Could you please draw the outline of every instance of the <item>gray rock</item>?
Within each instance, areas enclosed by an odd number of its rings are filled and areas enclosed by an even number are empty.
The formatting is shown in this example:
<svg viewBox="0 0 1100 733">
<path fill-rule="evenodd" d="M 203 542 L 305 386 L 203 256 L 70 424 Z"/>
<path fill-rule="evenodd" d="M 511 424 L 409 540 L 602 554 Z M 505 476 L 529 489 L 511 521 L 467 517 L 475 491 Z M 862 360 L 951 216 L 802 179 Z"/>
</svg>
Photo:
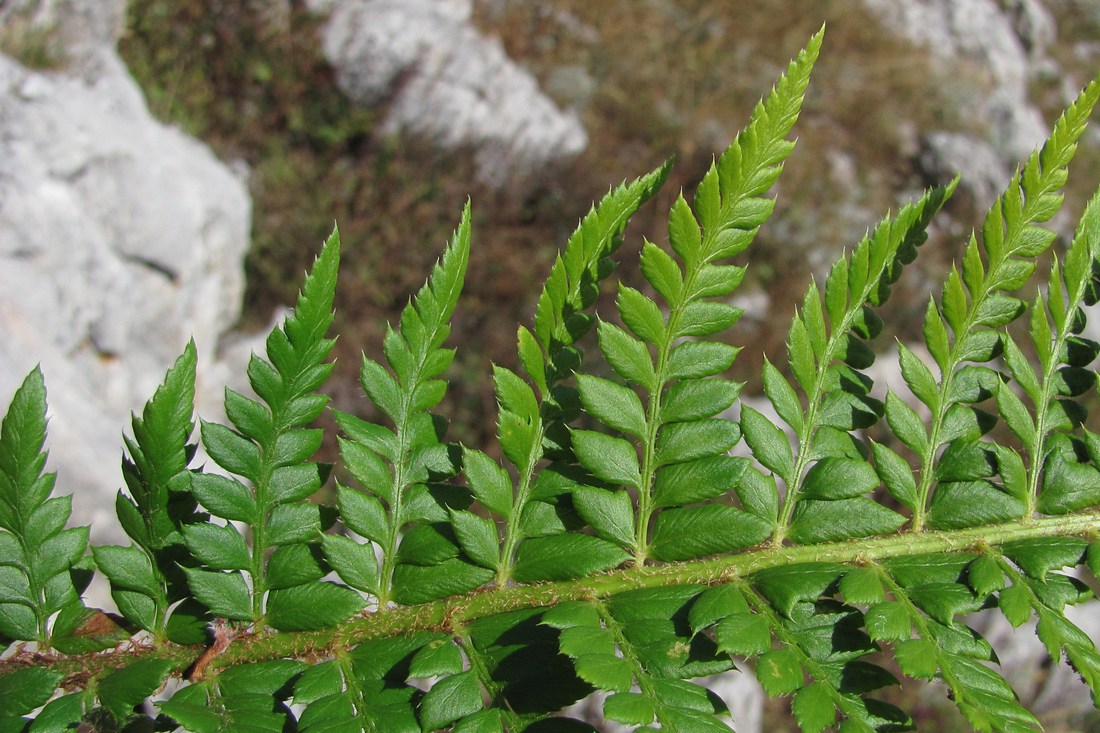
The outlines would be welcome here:
<svg viewBox="0 0 1100 733">
<path fill-rule="evenodd" d="M 929 160 L 949 167 L 936 171 L 946 174 L 963 173 L 962 186 L 970 187 L 980 208 L 988 206 L 1005 181 L 1004 166 L 1013 167 L 1043 141 L 1048 131 L 1039 110 L 1029 102 L 1028 85 L 1035 72 L 1047 68 L 1044 52 L 1054 39 L 1054 21 L 1038 0 L 1013 0 L 999 3 L 994 0 L 862 0 L 887 28 L 924 47 L 951 70 L 960 85 L 958 108 L 967 110 L 967 118 L 986 127 L 986 134 L 931 134 L 924 140 Z M 967 153 L 961 157 L 957 154 L 961 148 Z"/>
<path fill-rule="evenodd" d="M 49 393 L 51 469 L 59 472 L 58 492 L 73 494 L 77 521 L 92 523 L 94 542 L 121 540 L 112 499 L 121 483 L 121 434 L 129 428 L 129 413 L 147 400 L 193 334 L 199 350 L 200 408 L 214 417 L 227 368 L 216 359 L 224 332 L 237 320 L 244 286 L 242 263 L 249 241 L 250 201 L 244 185 L 199 142 L 150 118 L 142 95 L 111 48 L 100 45 L 93 75 L 85 65 L 50 74 L 28 69 L 8 57 L 0 55 L 0 334 L 0 407 L 6 408 L 11 394 L 36 363 L 41 363 Z"/>
<path fill-rule="evenodd" d="M 0 4 L 0 27 L 8 32 L 26 37 L 35 34 L 49 42 L 50 46 L 60 57 L 56 60 L 71 70 L 91 77 L 99 72 L 101 63 L 108 63 L 115 44 L 123 31 L 126 8 L 126 0 L 8 0 Z M 16 40 L 10 37 L 6 41 Z"/>
<path fill-rule="evenodd" d="M 960 183 L 972 196 L 977 209 L 985 210 L 1004 189 L 1011 176 L 1011 168 L 991 145 L 967 134 L 939 131 L 928 134 L 924 139 L 923 149 L 919 157 L 921 167 L 928 171 L 937 171 L 945 175 L 961 174 Z M 1017 164 L 1025 158 L 1021 157 L 1013 161 Z"/>
<path fill-rule="evenodd" d="M 471 0 L 314 0 L 310 7 L 330 12 L 323 35 L 324 53 L 337 72 L 337 83 L 347 95 L 362 105 L 388 104 L 382 134 L 412 134 L 431 141 L 446 149 L 469 147 L 475 151 L 480 180 L 498 187 L 533 174 L 548 163 L 577 155 L 587 146 L 587 135 L 576 114 L 559 110 L 539 88 L 534 76 L 510 60 L 497 40 L 484 36 L 470 23 Z"/>
</svg>

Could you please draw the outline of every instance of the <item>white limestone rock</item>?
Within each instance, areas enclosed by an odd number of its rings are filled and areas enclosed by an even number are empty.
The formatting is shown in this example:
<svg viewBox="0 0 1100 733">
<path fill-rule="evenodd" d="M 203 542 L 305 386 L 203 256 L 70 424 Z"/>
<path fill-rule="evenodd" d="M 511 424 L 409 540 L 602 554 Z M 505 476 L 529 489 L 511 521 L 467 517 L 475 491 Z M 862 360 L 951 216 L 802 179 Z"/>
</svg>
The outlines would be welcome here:
<svg viewBox="0 0 1100 733">
<path fill-rule="evenodd" d="M 227 369 L 216 360 L 222 336 L 238 318 L 244 284 L 242 264 L 249 240 L 250 202 L 245 186 L 203 144 L 150 118 L 140 91 L 111 47 L 100 46 L 93 73 L 80 64 L 47 73 L 27 69 L 9 57 L 0 56 L 0 334 L 0 407 L 5 408 L 12 393 L 37 362 L 42 365 L 48 391 L 50 468 L 59 472 L 57 492 L 74 494 L 75 521 L 92 523 L 93 542 L 122 540 L 114 514 L 114 495 L 122 483 L 120 467 L 122 430 L 129 430 L 129 413 L 147 401 L 192 334 L 200 352 L 198 397 L 207 414 L 216 416 Z"/>
<path fill-rule="evenodd" d="M 0 27 L 14 34 L 41 34 L 42 39 L 48 39 L 51 49 L 59 55 L 58 62 L 65 64 L 69 73 L 78 73 L 90 78 L 99 73 L 101 64 L 108 63 L 115 44 L 123 30 L 126 8 L 125 0 L 8 0 L 0 3 Z"/>
<path fill-rule="evenodd" d="M 863 0 L 864 5 L 890 30 L 922 46 L 951 71 L 966 93 L 957 106 L 988 130 L 983 136 L 953 132 L 934 133 L 925 137 L 926 160 L 936 167 L 932 169 L 947 175 L 962 173 L 961 185 L 970 188 L 980 209 L 988 206 L 1007 180 L 1003 170 L 1013 168 L 1044 140 L 1049 130 L 1039 110 L 1029 101 L 1028 86 L 1036 72 L 1049 67 L 1044 53 L 1054 39 L 1054 22 L 1048 11 L 1036 0 Z"/>
<path fill-rule="evenodd" d="M 475 151 L 479 177 L 487 184 L 501 186 L 536 172 L 548 163 L 577 156 L 587 146 L 587 135 L 576 114 L 560 110 L 539 88 L 534 76 L 508 58 L 499 41 L 482 35 L 471 23 L 472 0 L 313 0 L 312 8 L 329 12 L 323 35 L 324 54 L 337 71 L 337 84 L 351 98 L 362 105 L 387 105 L 382 134 L 411 134 L 431 141 L 446 149 L 470 147 Z"/>
</svg>

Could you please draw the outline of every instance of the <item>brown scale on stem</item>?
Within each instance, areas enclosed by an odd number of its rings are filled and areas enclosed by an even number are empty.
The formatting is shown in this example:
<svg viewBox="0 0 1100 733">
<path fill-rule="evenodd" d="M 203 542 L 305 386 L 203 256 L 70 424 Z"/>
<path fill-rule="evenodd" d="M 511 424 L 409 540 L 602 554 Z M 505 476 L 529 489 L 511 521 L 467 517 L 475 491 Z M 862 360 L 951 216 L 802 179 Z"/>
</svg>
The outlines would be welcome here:
<svg viewBox="0 0 1100 733">
<path fill-rule="evenodd" d="M 192 682 L 197 682 L 202 680 L 208 666 L 219 656 L 224 653 L 234 639 L 241 634 L 242 630 L 232 627 L 227 620 L 218 618 L 212 622 L 213 641 L 186 672 L 185 677 Z"/>
</svg>

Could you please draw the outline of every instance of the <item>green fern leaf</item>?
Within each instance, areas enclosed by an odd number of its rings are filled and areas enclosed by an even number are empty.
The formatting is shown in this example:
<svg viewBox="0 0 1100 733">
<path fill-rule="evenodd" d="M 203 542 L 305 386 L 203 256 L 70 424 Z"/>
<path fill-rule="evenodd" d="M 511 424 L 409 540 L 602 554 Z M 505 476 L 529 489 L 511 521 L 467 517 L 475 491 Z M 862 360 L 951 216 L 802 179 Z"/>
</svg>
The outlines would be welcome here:
<svg viewBox="0 0 1100 733">
<path fill-rule="evenodd" d="M 847 465 L 849 472 L 858 471 L 863 480 L 849 481 L 850 476 L 829 477 L 818 482 L 820 464 L 813 464 L 817 430 L 826 427 L 847 431 L 871 426 L 882 412 L 878 402 L 868 397 L 869 386 L 857 370 L 870 366 L 875 357 L 860 339 L 876 335 L 877 329 L 868 329 L 867 307 L 881 304 L 917 245 L 924 240 L 926 227 L 955 189 L 954 181 L 949 187 L 934 189 L 881 224 L 856 247 L 850 258 L 843 258 L 832 268 L 825 286 L 825 310 L 829 315 L 831 330 L 826 326 L 818 287 L 812 283 L 804 298 L 802 312 L 794 317 L 789 340 L 789 360 L 793 374 L 805 394 L 805 405 L 777 369 L 766 363 L 764 374 L 765 394 L 783 419 L 796 433 L 796 446 L 788 462 L 763 464 L 783 477 L 787 487 L 775 535 L 777 545 L 789 534 L 795 542 L 813 542 L 893 532 L 905 519 L 869 500 L 856 498 L 879 486 L 871 465 L 857 460 L 866 468 L 856 469 L 854 463 L 828 465 Z M 884 411 L 901 440 L 917 440 L 924 430 L 915 414 L 900 402 L 887 402 Z M 931 388 L 916 361 L 902 358 L 902 370 L 919 375 L 921 385 Z M 836 479 L 838 488 L 825 493 L 820 487 Z M 787 442 L 786 436 L 772 435 L 770 443 Z M 750 413 L 753 424 L 761 420 Z"/>
<path fill-rule="evenodd" d="M 61 679 L 59 674 L 43 668 L 27 668 L 12 672 L 0 677 L 0 699 L 4 700 L 4 710 L 0 714 L 0 725 L 10 730 L 24 730 L 28 725 L 29 719 L 22 716 L 30 714 L 48 702 Z"/>
<path fill-rule="evenodd" d="M 681 613 L 685 604 L 698 593 L 699 588 L 688 587 L 658 591 L 641 591 L 617 597 L 610 604 L 572 603 L 561 604 L 544 615 L 542 623 L 560 630 L 561 652 L 573 659 L 579 676 L 594 687 L 614 693 L 604 703 L 605 717 L 637 725 L 649 725 L 655 721 L 668 729 L 729 730 L 714 718 L 715 713 L 725 712 L 725 704 L 703 688 L 679 680 L 683 677 L 715 673 L 730 668 L 729 660 L 722 661 L 714 644 L 704 637 L 691 638 Z M 630 693 L 635 684 L 640 692 Z"/>
<path fill-rule="evenodd" d="M 250 531 L 250 542 L 246 544 L 247 565 L 240 569 L 242 538 L 232 526 L 215 532 L 198 526 L 182 526 L 183 540 L 206 569 L 184 567 L 193 594 L 216 614 L 232 619 L 296 625 L 283 605 L 289 590 L 274 594 L 274 589 L 289 585 L 285 578 L 273 577 L 273 560 L 287 556 L 284 547 L 316 540 L 322 528 L 318 508 L 306 501 L 323 483 L 328 471 L 309 461 L 321 444 L 321 431 L 304 427 L 318 416 L 328 400 L 316 392 L 332 370 L 325 360 L 335 342 L 324 337 L 331 323 L 340 247 L 338 232 L 332 232 L 303 287 L 294 311 L 266 340 L 267 361 L 254 354 L 248 368 L 250 382 L 263 404 L 227 390 L 226 407 L 233 428 L 203 421 L 201 427 L 203 446 L 217 465 L 248 482 L 225 476 L 195 473 L 190 476 L 190 492 L 199 503 L 217 517 L 244 523 Z M 349 604 L 335 606 L 344 612 L 339 620 L 326 616 L 326 622 L 341 620 L 362 606 L 355 595 L 357 606 L 348 610 Z M 346 591 L 330 584 L 319 591 L 330 595 Z M 299 585 L 312 581 L 302 577 Z"/>
<path fill-rule="evenodd" d="M 394 425 L 393 431 L 339 412 L 336 419 L 349 439 L 341 441 L 341 454 L 365 494 L 347 488 L 340 491 L 341 503 L 351 510 L 349 527 L 381 548 L 381 563 L 377 566 L 371 553 L 357 553 L 358 560 L 371 567 L 348 566 L 353 558 L 345 554 L 337 559 L 339 545 L 326 541 L 333 554 L 329 560 L 349 584 L 362 586 L 366 579 L 375 579 L 373 588 L 381 608 L 397 597 L 433 597 L 430 592 L 461 592 L 485 581 L 481 572 L 457 557 L 458 545 L 447 540 L 450 562 L 459 565 L 447 583 L 429 582 L 421 568 L 398 568 L 400 539 L 406 524 L 422 521 L 447 522 L 447 507 L 438 503 L 426 483 L 453 475 L 454 467 L 449 448 L 442 442 L 443 424 L 429 413 L 443 399 L 446 383 L 436 378 L 448 367 L 454 352 L 442 347 L 450 331 L 449 323 L 461 292 L 469 259 L 470 237 L 470 208 L 467 203 L 451 243 L 422 288 L 402 312 L 398 329 L 388 328 L 383 350 L 393 375 L 378 362 L 364 356 L 360 379 L 364 392 Z M 411 552 L 412 545 L 403 551 L 406 561 L 420 565 L 423 560 Z M 415 593 L 399 584 L 426 581 Z"/>
<path fill-rule="evenodd" d="M 1016 300 L 1005 295 L 1021 287 L 1035 269 L 1034 258 L 1046 251 L 1055 235 L 1040 226 L 1059 210 L 1067 166 L 1075 154 L 1077 141 L 1100 93 L 1100 82 L 1092 82 L 1056 123 L 1044 147 L 1031 156 L 984 218 L 981 246 L 976 236 L 971 236 L 964 255 L 962 275 L 954 267 L 944 288 L 939 309 L 943 321 L 951 328 L 953 339 L 947 340 L 944 328 L 933 323 L 940 318 L 931 305 L 924 325 L 927 343 L 940 368 L 939 391 L 925 440 L 910 440 L 910 446 L 920 457 L 922 465 L 912 523 L 915 530 L 921 530 L 929 522 L 939 527 L 951 513 L 931 508 L 935 485 L 935 463 L 942 446 L 959 437 L 950 425 L 951 417 L 970 412 L 955 395 L 955 379 L 967 362 L 987 362 L 1001 351 L 1001 340 L 987 328 L 1004 326 L 1022 312 Z M 1031 322 L 1032 339 L 1042 364 L 1050 364 L 1053 335 L 1044 308 L 1033 308 Z M 1019 506 L 1019 514 L 1032 514 L 1038 485 L 1032 472 L 1028 501 Z M 1016 427 L 1025 433 L 1033 433 L 1014 404 L 1009 406 Z M 910 389 L 925 391 L 921 384 Z"/>
<path fill-rule="evenodd" d="M 623 387 L 585 374 L 578 377 L 581 401 L 587 412 L 636 442 L 587 431 L 573 431 L 572 446 L 581 465 L 602 481 L 637 490 L 633 548 L 634 562 L 641 566 L 649 556 L 682 559 L 752 544 L 761 540 L 758 517 L 731 507 L 675 508 L 678 500 L 704 501 L 722 493 L 719 476 L 730 478 L 730 468 L 718 468 L 715 476 L 701 462 L 723 454 L 740 439 L 740 431 L 727 421 L 708 419 L 722 408 L 702 399 L 736 397 L 737 386 L 719 379 L 712 386 L 698 380 L 710 380 L 730 367 L 739 349 L 719 342 L 683 341 L 686 337 L 709 336 L 725 330 L 738 320 L 742 312 L 726 304 L 703 299 L 730 294 L 742 280 L 743 268 L 716 264 L 719 260 L 734 256 L 749 246 L 757 229 L 770 214 L 774 203 L 760 197 L 777 178 L 793 145 L 785 139 L 794 124 L 821 41 L 820 33 L 790 66 L 769 97 L 758 106 L 745 130 L 710 168 L 696 193 L 696 212 L 681 194 L 669 213 L 669 245 L 682 264 L 648 242 L 642 249 L 642 271 L 653 287 L 668 303 L 667 319 L 656 302 L 634 290 L 621 287 L 617 303 L 620 319 L 638 338 L 603 320 L 598 328 L 600 350 L 610 366 L 628 385 Z M 688 541 L 676 536 L 689 521 L 704 521 L 709 531 Z M 686 493 L 663 488 L 671 485 L 688 486 L 686 473 L 699 474 L 703 480 L 696 491 Z M 669 512 L 667 520 L 658 520 L 658 512 Z"/>
<path fill-rule="evenodd" d="M 1069 342 L 1084 325 L 1083 306 L 1090 302 L 1094 265 L 1100 257 L 1100 199 L 1094 197 L 1087 206 L 1066 256 L 1064 269 L 1055 261 L 1049 277 L 1047 298 L 1037 298 L 1031 308 L 1032 315 L 1030 333 L 1039 369 L 1035 372 L 1015 342 L 1005 336 L 1005 360 L 1014 378 L 1033 406 L 1030 411 L 1007 383 L 999 384 L 996 395 L 998 408 L 1009 427 L 1021 442 L 1028 456 L 1024 513 L 1029 516 L 1037 510 L 1052 514 L 1073 507 L 1082 508 L 1094 502 L 1088 491 L 1088 474 L 1073 488 L 1079 498 L 1070 502 L 1058 501 L 1058 481 L 1052 482 L 1050 494 L 1040 495 L 1040 489 L 1044 484 L 1044 473 L 1056 476 L 1060 465 L 1056 446 L 1060 443 L 1051 436 L 1076 427 L 1077 421 L 1072 421 L 1067 425 L 1058 418 L 1058 412 L 1075 403 L 1070 400 L 1086 392 L 1096 384 L 1096 374 L 1069 363 Z"/>
<path fill-rule="evenodd" d="M 88 546 L 88 527 L 63 529 L 71 514 L 71 497 L 51 497 L 56 475 L 44 472 L 46 456 L 43 448 L 46 437 L 46 394 L 42 372 L 37 367 L 29 373 L 15 393 L 0 426 L 0 542 L 5 550 L 0 575 L 0 634 L 11 639 L 34 641 L 47 650 L 54 641 L 49 622 L 51 616 L 67 607 L 82 607 L 79 595 L 83 588 L 75 586 L 72 574 Z"/>
<path fill-rule="evenodd" d="M 667 166 L 613 191 L 587 215 L 550 272 L 532 327 L 518 330 L 519 371 L 494 367 L 502 464 L 485 452 L 445 443 L 446 422 L 436 414 L 454 352 L 445 345 L 469 258 L 469 210 L 427 282 L 383 337 L 381 355 L 363 360 L 361 384 L 386 426 L 340 413 L 342 471 L 332 508 L 310 502 L 329 472 L 311 461 L 323 435 L 308 426 L 323 410 L 338 245 L 334 234 L 305 284 L 297 308 L 246 370 L 257 398 L 226 392 L 227 425 L 201 423 L 207 454 L 231 476 L 191 469 L 195 349 L 187 346 L 127 437 L 119 518 L 134 544 L 92 550 L 128 628 L 78 598 L 93 569 L 85 529 L 67 529 L 68 498 L 51 498 L 52 475 L 44 473 L 45 395 L 38 369 L 26 379 L 0 426 L 0 637 L 9 645 L 0 661 L 0 728 L 17 730 L 180 728 L 196 731 L 596 731 L 564 710 L 594 692 L 603 692 L 603 718 L 641 730 L 728 731 L 727 704 L 697 679 L 739 668 L 753 671 L 768 694 L 788 697 L 793 720 L 803 731 L 911 731 L 915 720 L 883 699 L 900 676 L 941 682 L 971 726 L 980 731 L 1031 731 L 1040 725 L 1002 676 L 992 645 L 966 624 L 975 613 L 995 607 L 1017 628 L 1031 620 L 1051 661 L 1070 663 L 1098 698 L 1100 652 L 1068 613 L 1093 595 L 1083 568 L 1100 573 L 1100 437 L 1085 426 L 1100 345 L 1083 337 L 1086 307 L 1100 300 L 1100 194 L 1090 202 L 1064 258 L 1052 258 L 1043 291 L 1027 305 L 1016 293 L 1039 267 L 1053 236 L 1038 226 L 1057 212 L 1066 167 L 1100 83 L 1091 85 L 993 208 L 925 314 L 926 361 L 920 349 L 899 346 L 900 375 L 919 404 L 872 396 L 870 341 L 885 329 L 876 312 L 955 184 L 934 190 L 884 221 L 805 292 L 789 331 L 787 363 L 764 362 L 761 385 L 779 420 L 743 404 L 737 421 L 725 419 L 743 385 L 722 377 L 739 350 L 713 338 L 742 315 L 724 299 L 742 283 L 744 266 L 720 263 L 745 251 L 774 206 L 766 197 L 793 145 L 788 139 L 821 38 L 819 33 L 753 113 L 748 126 L 704 175 L 692 201 L 677 195 L 669 214 L 669 248 L 643 242 L 640 267 L 652 291 L 618 287 L 616 326 L 590 312 L 628 220 L 667 175 Z M 593 328 L 606 368 L 583 369 L 578 339 Z M 1006 330 L 1029 310 L 1026 335 Z M 750 456 L 728 455 L 743 434 Z M 868 443 L 860 431 L 877 426 L 879 442 Z M 348 534 L 321 533 L 338 520 Z"/>
</svg>

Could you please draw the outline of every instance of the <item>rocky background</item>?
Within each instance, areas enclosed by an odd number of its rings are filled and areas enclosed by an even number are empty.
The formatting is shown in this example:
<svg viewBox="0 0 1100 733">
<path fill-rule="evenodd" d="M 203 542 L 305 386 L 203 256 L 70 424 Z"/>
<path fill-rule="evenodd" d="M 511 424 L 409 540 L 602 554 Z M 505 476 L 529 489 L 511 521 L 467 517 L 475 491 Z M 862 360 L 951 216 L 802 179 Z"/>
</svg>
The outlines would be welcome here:
<svg viewBox="0 0 1100 733">
<path fill-rule="evenodd" d="M 916 338 L 925 303 L 979 217 L 1077 90 L 1100 69 L 1100 0 L 742 0 L 187 0 L 0 0 L 0 406 L 34 365 L 41 361 L 50 393 L 50 460 L 97 542 L 112 541 L 121 432 L 191 336 L 199 348 L 200 414 L 217 419 L 222 386 L 239 376 L 257 337 L 293 298 L 303 273 L 336 219 L 346 242 L 337 316 L 340 364 L 332 390 L 338 407 L 370 416 L 355 384 L 359 350 L 376 351 L 386 320 L 395 317 L 441 250 L 468 194 L 475 209 L 475 244 L 470 281 L 453 330 L 460 348 L 448 408 L 465 443 L 488 447 L 494 428 L 488 363 L 514 364 L 514 324 L 527 318 L 553 255 L 592 201 L 620 180 L 646 172 L 674 153 L 679 163 L 660 200 L 637 217 L 623 254 L 628 281 L 641 235 L 660 242 L 668 206 L 681 187 L 686 195 L 790 58 L 825 20 L 826 43 L 798 129 L 800 144 L 779 184 L 779 209 L 753 249 L 749 278 L 739 297 L 749 314 L 730 337 L 748 348 L 735 367 L 750 384 L 763 353 L 779 360 L 796 295 L 885 213 L 926 186 L 962 172 L 963 184 L 918 261 L 907 270 L 884 314 L 900 339 Z M 1091 730 L 1087 694 L 1066 669 L 1035 671 L 1026 633 L 1001 641 L 991 626 L 996 647 L 1030 673 L 1017 686 L 1054 730 Z M 718 682 L 742 731 L 784 730 L 782 703 L 767 703 L 748 675 Z M 1060 227 L 1069 228 L 1095 184 L 1100 141 L 1095 125 L 1079 153 Z M 901 690 L 921 730 L 965 730 L 941 695 Z"/>
<path fill-rule="evenodd" d="M 240 316 L 244 282 L 242 263 L 249 246 L 251 202 L 245 181 L 220 162 L 205 144 L 150 116 L 143 94 L 114 49 L 125 20 L 124 3 L 53 2 L 0 5 L 4 39 L 9 50 L 18 38 L 57 44 L 56 68 L 28 68 L 26 55 L 0 55 L 0 334 L 0 392 L 5 403 L 34 364 L 41 363 L 50 396 L 50 451 L 61 491 L 73 493 L 76 513 L 92 523 L 95 541 L 120 540 L 112 499 L 120 483 L 120 438 L 131 411 L 147 400 L 190 337 L 195 339 L 201 355 L 204 406 L 214 409 L 228 370 L 218 355 L 230 344 L 226 335 Z"/>
</svg>

